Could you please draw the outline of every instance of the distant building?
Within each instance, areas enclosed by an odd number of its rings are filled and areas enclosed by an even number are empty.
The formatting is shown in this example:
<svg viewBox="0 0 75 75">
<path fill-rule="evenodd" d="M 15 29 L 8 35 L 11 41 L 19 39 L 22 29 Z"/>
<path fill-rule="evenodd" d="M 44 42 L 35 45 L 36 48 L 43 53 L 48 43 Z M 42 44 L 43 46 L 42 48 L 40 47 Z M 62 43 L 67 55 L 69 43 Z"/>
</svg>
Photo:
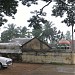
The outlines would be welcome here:
<svg viewBox="0 0 75 75">
<path fill-rule="evenodd" d="M 70 41 L 67 40 L 63 38 L 62 39 L 58 41 L 57 46 L 58 49 L 66 49 L 64 50 L 70 52 L 71 50 L 71 45 Z"/>
<path fill-rule="evenodd" d="M 63 38 L 57 42 L 59 43 L 57 44 L 65 44 L 70 45 L 71 44 L 70 41 L 67 40 Z"/>
</svg>

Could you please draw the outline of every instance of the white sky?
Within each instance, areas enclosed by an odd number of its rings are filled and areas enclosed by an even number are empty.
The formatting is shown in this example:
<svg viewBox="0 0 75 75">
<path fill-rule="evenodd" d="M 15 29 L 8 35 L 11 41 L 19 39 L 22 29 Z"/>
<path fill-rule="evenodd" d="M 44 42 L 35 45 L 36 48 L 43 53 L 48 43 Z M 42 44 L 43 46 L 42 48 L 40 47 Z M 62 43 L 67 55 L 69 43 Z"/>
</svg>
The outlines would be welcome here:
<svg viewBox="0 0 75 75">
<path fill-rule="evenodd" d="M 2 27 L 7 26 L 7 24 L 11 23 L 9 24 L 13 23 L 17 25 L 18 26 L 24 26 L 28 27 L 28 23 L 27 20 L 33 15 L 29 12 L 37 9 L 40 10 L 40 8 L 41 8 L 47 3 L 43 2 L 42 1 L 42 5 L 40 1 L 38 6 L 36 5 L 32 5 L 31 7 L 23 6 L 20 2 L 19 7 L 17 7 L 18 10 L 16 14 L 15 15 L 15 19 L 14 20 L 10 17 L 11 18 L 6 17 L 8 18 L 8 22 L 3 26 L 2 25 L 0 32 L 1 30 L 1 32 L 5 29 Z M 67 27 L 64 23 L 61 23 L 62 19 L 59 17 L 55 18 L 54 16 L 51 16 L 51 12 L 52 4 L 51 4 L 45 8 L 44 11 L 48 12 L 46 17 L 45 18 L 50 21 L 53 21 L 53 24 L 56 24 L 54 26 L 58 28 L 56 29 L 63 31 L 64 33 L 65 34 L 67 30 L 71 31 L 71 27 Z"/>
</svg>

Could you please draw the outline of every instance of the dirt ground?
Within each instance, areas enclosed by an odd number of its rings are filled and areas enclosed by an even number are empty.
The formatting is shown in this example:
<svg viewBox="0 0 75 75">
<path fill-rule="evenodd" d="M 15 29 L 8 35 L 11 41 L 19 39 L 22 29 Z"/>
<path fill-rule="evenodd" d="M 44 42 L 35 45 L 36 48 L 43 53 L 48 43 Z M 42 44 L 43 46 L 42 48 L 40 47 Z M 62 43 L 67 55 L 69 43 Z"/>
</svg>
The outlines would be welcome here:
<svg viewBox="0 0 75 75">
<path fill-rule="evenodd" d="M 75 65 L 59 65 L 45 64 L 33 64 L 19 63 L 12 63 L 14 64 L 6 69 L 0 70 L 0 75 L 75 75 Z"/>
</svg>

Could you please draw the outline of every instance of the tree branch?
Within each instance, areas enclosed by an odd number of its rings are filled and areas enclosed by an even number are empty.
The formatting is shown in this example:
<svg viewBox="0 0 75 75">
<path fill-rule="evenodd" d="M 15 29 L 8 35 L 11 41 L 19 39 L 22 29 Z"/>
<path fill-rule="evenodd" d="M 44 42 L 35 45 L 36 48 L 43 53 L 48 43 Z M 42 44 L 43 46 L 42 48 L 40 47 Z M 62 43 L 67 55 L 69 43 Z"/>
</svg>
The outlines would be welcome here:
<svg viewBox="0 0 75 75">
<path fill-rule="evenodd" d="M 49 1 L 49 2 L 40 9 L 40 14 L 42 14 L 44 8 L 49 5 L 52 1 L 52 0 Z"/>
</svg>

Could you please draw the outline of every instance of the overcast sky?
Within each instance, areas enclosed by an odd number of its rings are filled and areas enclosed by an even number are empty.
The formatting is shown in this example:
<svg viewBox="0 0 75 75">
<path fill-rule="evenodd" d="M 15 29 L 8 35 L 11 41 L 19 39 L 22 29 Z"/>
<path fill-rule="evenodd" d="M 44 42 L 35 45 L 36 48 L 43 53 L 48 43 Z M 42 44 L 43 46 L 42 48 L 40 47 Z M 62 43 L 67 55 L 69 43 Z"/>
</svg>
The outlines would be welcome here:
<svg viewBox="0 0 75 75">
<path fill-rule="evenodd" d="M 10 17 L 9 19 L 7 16 L 8 21 L 5 25 L 1 27 L 1 33 L 4 29 L 2 28 L 5 26 L 7 26 L 7 24 L 11 23 L 9 24 L 13 23 L 17 25 L 18 26 L 24 26 L 28 27 L 28 25 L 27 20 L 33 15 L 29 12 L 32 11 L 33 11 L 37 9 L 40 10 L 40 8 L 41 8 L 47 3 L 43 2 L 42 1 L 42 5 L 41 2 L 39 2 L 39 5 L 33 5 L 30 7 L 24 6 L 20 3 L 19 2 L 19 7 L 17 7 L 17 11 L 18 10 L 16 14 L 15 15 L 15 19 L 14 20 Z M 53 21 L 53 24 L 56 24 L 54 26 L 58 28 L 56 29 L 63 31 L 64 33 L 65 34 L 67 30 L 71 31 L 71 27 L 67 27 L 64 23 L 61 23 L 61 22 L 63 18 L 62 19 L 59 17 L 55 18 L 57 17 L 51 16 L 52 5 L 54 4 L 50 4 L 49 6 L 44 9 L 44 12 L 45 10 L 47 12 L 47 16 L 45 18 L 50 21 Z"/>
</svg>

